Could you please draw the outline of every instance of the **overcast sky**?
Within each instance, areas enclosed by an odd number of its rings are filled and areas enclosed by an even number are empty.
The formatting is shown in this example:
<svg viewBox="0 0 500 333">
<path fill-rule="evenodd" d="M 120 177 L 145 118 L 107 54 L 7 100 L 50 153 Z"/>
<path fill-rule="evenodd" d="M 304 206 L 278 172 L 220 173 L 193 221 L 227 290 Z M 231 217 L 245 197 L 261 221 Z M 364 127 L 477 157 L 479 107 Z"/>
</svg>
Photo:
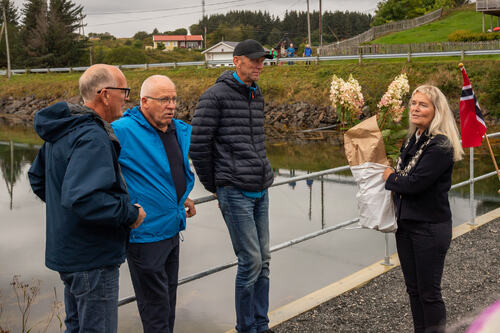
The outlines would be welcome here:
<svg viewBox="0 0 500 333">
<path fill-rule="evenodd" d="M 190 25 L 197 23 L 202 18 L 202 0 L 86 0 L 73 2 L 84 6 L 85 20 L 85 34 L 92 32 L 108 32 L 117 37 L 131 37 L 138 31 L 152 32 L 155 27 L 161 32 L 184 28 L 188 29 Z M 231 10 L 261 10 L 282 17 L 286 10 L 307 11 L 307 0 L 205 0 L 206 12 L 207 16 L 217 13 L 224 13 Z M 367 13 L 373 13 L 379 0 L 322 0 L 323 10 L 357 11 Z M 319 9 L 319 0 L 310 0 L 311 11 Z M 22 8 L 23 0 L 13 0 L 18 7 Z"/>
</svg>

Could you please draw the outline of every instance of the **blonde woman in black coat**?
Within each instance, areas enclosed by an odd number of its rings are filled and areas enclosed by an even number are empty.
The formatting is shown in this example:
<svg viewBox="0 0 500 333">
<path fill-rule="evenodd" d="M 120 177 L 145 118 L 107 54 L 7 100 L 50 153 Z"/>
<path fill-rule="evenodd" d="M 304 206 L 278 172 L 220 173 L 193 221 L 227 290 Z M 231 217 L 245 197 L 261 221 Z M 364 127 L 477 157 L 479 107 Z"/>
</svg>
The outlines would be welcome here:
<svg viewBox="0 0 500 333">
<path fill-rule="evenodd" d="M 460 160 L 463 154 L 456 123 L 445 96 L 436 86 L 424 85 L 414 90 L 410 102 L 409 122 L 410 122 L 408 139 L 404 142 L 395 170 L 389 167 L 383 175 L 386 189 L 393 191 L 398 227 L 396 234 L 396 243 L 407 290 L 409 295 L 415 333 L 444 332 L 446 321 L 446 310 L 441 294 L 441 281 L 445 257 L 451 241 L 452 227 L 451 213 L 448 198 L 448 192 L 451 186 L 451 178 L 454 162 Z"/>
</svg>

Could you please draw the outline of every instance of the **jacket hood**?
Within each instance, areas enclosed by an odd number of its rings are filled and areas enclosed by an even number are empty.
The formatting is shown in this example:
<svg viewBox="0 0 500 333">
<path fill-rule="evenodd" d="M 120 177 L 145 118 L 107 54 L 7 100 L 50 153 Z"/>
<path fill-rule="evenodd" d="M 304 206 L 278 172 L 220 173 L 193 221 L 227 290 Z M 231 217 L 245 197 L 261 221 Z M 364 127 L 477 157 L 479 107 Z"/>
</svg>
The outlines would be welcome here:
<svg viewBox="0 0 500 333">
<path fill-rule="evenodd" d="M 34 128 L 38 135 L 46 142 L 55 142 L 59 139 L 64 136 L 75 128 L 81 126 L 99 116 L 89 107 L 64 102 L 60 102 L 43 109 L 36 113 L 34 120 Z"/>
<path fill-rule="evenodd" d="M 216 81 L 216 83 L 223 82 L 224 82 L 230 85 L 236 85 L 234 86 L 240 85 L 240 83 L 236 81 L 236 80 L 233 76 L 233 72 L 235 71 L 227 70 L 223 72 Z"/>
<path fill-rule="evenodd" d="M 239 91 L 247 93 L 249 92 L 249 88 L 245 85 L 242 84 L 235 79 L 233 75 L 234 71 L 228 70 L 222 73 L 216 81 L 216 83 L 220 83 L 223 82 L 229 86 Z M 256 93 L 260 95 L 260 90 L 256 82 L 255 81 L 253 85 L 254 85 L 256 89 Z"/>
</svg>

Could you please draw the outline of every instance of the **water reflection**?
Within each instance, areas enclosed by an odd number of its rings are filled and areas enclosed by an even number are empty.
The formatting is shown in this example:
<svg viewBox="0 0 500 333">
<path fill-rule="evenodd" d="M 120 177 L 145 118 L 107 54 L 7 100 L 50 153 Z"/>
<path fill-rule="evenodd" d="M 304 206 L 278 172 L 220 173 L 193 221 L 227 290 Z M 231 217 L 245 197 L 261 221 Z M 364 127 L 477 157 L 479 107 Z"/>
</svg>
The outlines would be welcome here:
<svg viewBox="0 0 500 333">
<path fill-rule="evenodd" d="M 2 176 L 5 182 L 10 199 L 10 208 L 12 211 L 13 203 L 13 197 L 14 185 L 18 180 L 22 173 L 23 166 L 27 164 L 31 164 L 36 156 L 38 149 L 34 149 L 33 147 L 22 145 L 20 146 L 11 141 L 9 142 L 0 142 L 0 169 L 2 173 Z"/>
<path fill-rule="evenodd" d="M 62 286 L 57 274 L 44 267 L 45 218 L 44 207 L 31 191 L 26 173 L 38 149 L 33 147 L 16 145 L 12 148 L 7 144 L 0 144 L 0 165 L 6 189 L 0 189 L 0 212 L 2 228 L 0 235 L 0 287 L 4 309 L 3 321 L 7 317 L 12 332 L 17 331 L 19 316 L 14 297 L 9 296 L 9 284 L 14 274 L 21 274 L 25 279 L 37 278 L 42 281 L 42 296 L 33 313 L 33 323 L 46 316 L 45 310 L 52 300 L 54 286 L 62 296 Z M 274 253 L 271 265 L 271 309 L 274 309 L 354 272 L 382 258 L 384 254 L 384 239 L 383 234 L 368 230 L 340 230 Z M 318 230 L 356 217 L 358 213 L 355 200 L 356 188 L 349 171 L 271 188 L 270 193 L 271 242 L 273 246 Z M 179 287 L 176 332 L 220 332 L 230 329 L 234 325 L 233 289 L 235 272 L 234 268 Z M 234 260 L 231 243 L 216 202 L 199 205 L 197 216 L 189 221 L 181 248 L 180 277 L 184 277 L 224 263 Z M 346 164 L 343 149 L 328 142 L 269 142 L 268 151 L 277 181 Z M 491 179 L 476 183 L 477 214 L 499 207 L 497 197 L 498 182 Z M 455 226 L 469 219 L 468 190 L 468 185 L 450 194 Z M 139 317 L 135 303 L 120 308 L 120 332 L 136 332 L 141 330 Z M 132 295 L 133 291 L 126 263 L 121 267 L 120 286 L 120 297 Z M 454 183 L 468 179 L 468 160 L 466 156 L 465 162 L 457 163 L 454 174 Z M 479 164 L 485 159 L 477 157 L 476 175 L 492 171 L 491 163 Z M 193 190 L 192 197 L 199 197 L 208 194 L 199 185 Z M 391 239 L 391 253 L 396 251 Z"/>
</svg>

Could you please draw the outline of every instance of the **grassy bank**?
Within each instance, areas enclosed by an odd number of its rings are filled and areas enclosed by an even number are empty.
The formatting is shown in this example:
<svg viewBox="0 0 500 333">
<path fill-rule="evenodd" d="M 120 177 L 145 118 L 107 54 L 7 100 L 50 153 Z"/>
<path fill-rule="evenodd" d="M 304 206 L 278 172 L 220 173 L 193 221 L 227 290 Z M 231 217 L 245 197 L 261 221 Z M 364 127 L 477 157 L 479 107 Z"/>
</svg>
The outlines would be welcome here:
<svg viewBox="0 0 500 333">
<path fill-rule="evenodd" d="M 419 43 L 440 42 L 444 42 L 448 41 L 448 35 L 458 30 L 467 30 L 473 32 L 482 32 L 482 17 L 481 13 L 475 11 L 475 4 L 459 8 L 444 14 L 442 18 L 439 20 L 426 25 L 403 31 L 390 34 L 382 37 L 370 42 L 370 44 L 398 44 Z"/>
<path fill-rule="evenodd" d="M 283 103 L 306 102 L 317 105 L 329 105 L 329 93 L 331 78 L 333 74 L 346 78 L 351 74 L 361 83 L 366 102 L 373 109 L 395 76 L 402 72 L 408 73 L 411 90 L 422 83 L 430 83 L 439 87 L 448 97 L 453 109 L 458 109 L 459 97 L 461 92 L 462 82 L 461 74 L 457 66 L 459 60 L 431 59 L 416 59 L 409 63 L 402 59 L 389 61 L 366 61 L 361 65 L 351 62 L 333 62 L 307 66 L 302 64 L 266 67 L 263 72 L 259 84 L 268 102 L 279 104 Z M 63 99 L 78 95 L 78 79 L 81 73 L 66 74 L 39 74 L 17 75 L 8 80 L 4 77 L 0 77 L 0 98 L 34 96 L 41 99 Z M 174 69 L 134 70 L 125 71 L 129 86 L 132 88 L 131 99 L 138 102 L 140 86 L 143 80 L 152 74 L 163 74 L 171 77 L 177 86 L 179 97 L 187 103 L 196 102 L 202 92 L 212 85 L 224 69 L 219 68 L 213 69 L 183 67 Z M 464 61 L 481 106 L 492 115 L 500 115 L 500 59 L 480 59 Z"/>
</svg>

